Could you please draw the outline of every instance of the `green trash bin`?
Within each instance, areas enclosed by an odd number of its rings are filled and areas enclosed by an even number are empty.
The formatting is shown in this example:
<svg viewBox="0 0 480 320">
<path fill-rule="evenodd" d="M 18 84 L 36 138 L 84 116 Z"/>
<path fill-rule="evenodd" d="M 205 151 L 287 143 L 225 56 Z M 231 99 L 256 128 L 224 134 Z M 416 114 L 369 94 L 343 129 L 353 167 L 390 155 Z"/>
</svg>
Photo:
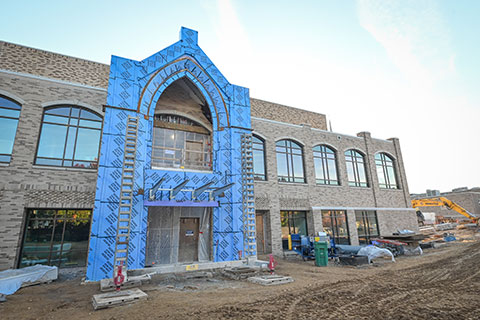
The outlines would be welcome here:
<svg viewBox="0 0 480 320">
<path fill-rule="evenodd" d="M 319 267 L 326 266 L 328 265 L 328 243 L 326 242 L 316 242 L 314 243 L 315 257 L 315 265 Z"/>
</svg>

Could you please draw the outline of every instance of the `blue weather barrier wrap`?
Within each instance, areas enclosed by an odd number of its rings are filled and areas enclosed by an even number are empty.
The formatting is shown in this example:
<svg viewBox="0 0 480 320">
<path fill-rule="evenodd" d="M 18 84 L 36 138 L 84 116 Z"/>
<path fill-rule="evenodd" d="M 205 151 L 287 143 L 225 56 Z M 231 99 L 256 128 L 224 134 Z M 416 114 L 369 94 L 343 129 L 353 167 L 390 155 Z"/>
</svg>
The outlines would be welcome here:
<svg viewBox="0 0 480 320">
<path fill-rule="evenodd" d="M 198 32 L 181 27 L 180 41 L 141 61 L 112 56 L 107 99 L 102 136 L 95 203 L 92 222 L 87 272 L 87 280 L 94 281 L 112 277 L 119 205 L 120 199 L 126 128 L 128 116 L 139 117 L 137 144 L 135 158 L 132 207 L 128 262 L 128 269 L 145 267 L 148 220 L 148 207 L 144 204 L 148 197 L 148 190 L 163 177 L 162 189 L 171 188 L 188 179 L 185 189 L 194 189 L 212 181 L 212 188 L 235 184 L 224 193 L 217 207 L 213 208 L 211 232 L 212 236 L 211 250 L 214 261 L 227 261 L 239 259 L 239 252 L 243 250 L 243 242 L 241 156 L 241 134 L 251 132 L 249 89 L 230 84 L 198 45 Z M 211 172 L 186 170 L 153 169 L 151 165 L 153 117 L 157 100 L 169 85 L 180 78 L 188 78 L 204 96 L 211 114 L 213 143 Z M 174 199 L 179 202 L 192 200 L 190 192 L 180 192 Z M 155 197 L 160 200 L 168 200 L 169 192 L 160 190 Z M 203 193 L 198 200 L 208 201 L 208 193 Z"/>
</svg>

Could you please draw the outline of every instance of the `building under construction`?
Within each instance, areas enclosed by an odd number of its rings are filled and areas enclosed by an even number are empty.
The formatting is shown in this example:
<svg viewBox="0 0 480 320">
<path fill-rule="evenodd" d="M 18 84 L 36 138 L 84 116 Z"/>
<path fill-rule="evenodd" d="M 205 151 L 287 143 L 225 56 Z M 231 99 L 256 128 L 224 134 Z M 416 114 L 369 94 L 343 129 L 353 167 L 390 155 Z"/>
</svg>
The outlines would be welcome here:
<svg viewBox="0 0 480 320">
<path fill-rule="evenodd" d="M 366 131 L 353 136 L 328 131 L 324 115 L 251 98 L 247 88 L 230 84 L 199 46 L 197 31 L 182 28 L 179 41 L 141 61 L 114 56 L 108 65 L 0 41 L 0 173 L 0 269 L 22 267 L 40 263 L 62 267 L 87 266 L 87 280 L 98 280 L 111 277 L 114 265 L 125 264 L 130 269 L 150 267 L 193 267 L 238 261 L 265 253 L 281 254 L 287 247 L 288 234 L 312 235 L 325 230 L 336 243 L 362 244 L 379 235 L 389 235 L 400 229 L 418 230 L 415 211 L 410 207 L 410 197 L 398 138 L 376 140 Z"/>
</svg>

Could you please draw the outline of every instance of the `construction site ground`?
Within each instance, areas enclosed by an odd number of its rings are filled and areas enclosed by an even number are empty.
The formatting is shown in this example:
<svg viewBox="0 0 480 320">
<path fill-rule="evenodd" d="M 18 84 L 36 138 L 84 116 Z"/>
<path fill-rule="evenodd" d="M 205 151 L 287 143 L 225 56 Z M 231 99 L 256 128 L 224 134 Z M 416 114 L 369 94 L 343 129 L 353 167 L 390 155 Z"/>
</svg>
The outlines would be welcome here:
<svg viewBox="0 0 480 320">
<path fill-rule="evenodd" d="M 140 288 L 149 295 L 147 299 L 131 304 L 94 311 L 92 305 L 92 295 L 100 293 L 98 283 L 81 284 L 81 276 L 61 276 L 57 282 L 23 288 L 13 295 L 9 296 L 7 302 L 0 303 L 0 319 L 203 319 L 398 319 L 480 319 L 480 233 L 467 240 L 448 243 L 439 248 L 425 250 L 423 256 L 399 256 L 394 264 L 385 259 L 368 266 L 356 267 L 337 266 L 315 267 L 313 261 L 304 262 L 300 259 L 286 260 L 280 258 L 276 273 L 293 277 L 296 282 L 275 286 L 262 286 L 242 280 L 234 280 L 208 273 L 196 278 L 194 274 L 154 276 L 149 284 L 144 285 Z"/>
</svg>

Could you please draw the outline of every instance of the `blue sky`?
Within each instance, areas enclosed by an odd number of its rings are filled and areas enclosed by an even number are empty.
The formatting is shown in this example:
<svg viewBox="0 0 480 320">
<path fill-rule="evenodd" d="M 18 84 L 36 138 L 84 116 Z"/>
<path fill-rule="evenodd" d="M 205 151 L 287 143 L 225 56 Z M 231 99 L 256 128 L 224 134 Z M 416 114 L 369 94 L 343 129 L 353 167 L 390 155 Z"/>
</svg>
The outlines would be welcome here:
<svg viewBox="0 0 480 320">
<path fill-rule="evenodd" d="M 411 192 L 423 192 L 426 188 L 445 191 L 462 186 L 480 186 L 480 128 L 480 44 L 478 40 L 480 29 L 480 1 L 385 0 L 332 1 L 252 1 L 248 0 L 188 1 L 84 1 L 12 1 L 1 3 L 0 39 L 109 64 L 111 54 L 141 60 L 177 41 L 180 27 L 185 26 L 199 31 L 199 44 L 231 83 L 249 87 L 253 97 L 324 113 L 332 123 L 333 131 L 351 134 L 369 130 L 375 138 L 399 137 Z"/>
</svg>

